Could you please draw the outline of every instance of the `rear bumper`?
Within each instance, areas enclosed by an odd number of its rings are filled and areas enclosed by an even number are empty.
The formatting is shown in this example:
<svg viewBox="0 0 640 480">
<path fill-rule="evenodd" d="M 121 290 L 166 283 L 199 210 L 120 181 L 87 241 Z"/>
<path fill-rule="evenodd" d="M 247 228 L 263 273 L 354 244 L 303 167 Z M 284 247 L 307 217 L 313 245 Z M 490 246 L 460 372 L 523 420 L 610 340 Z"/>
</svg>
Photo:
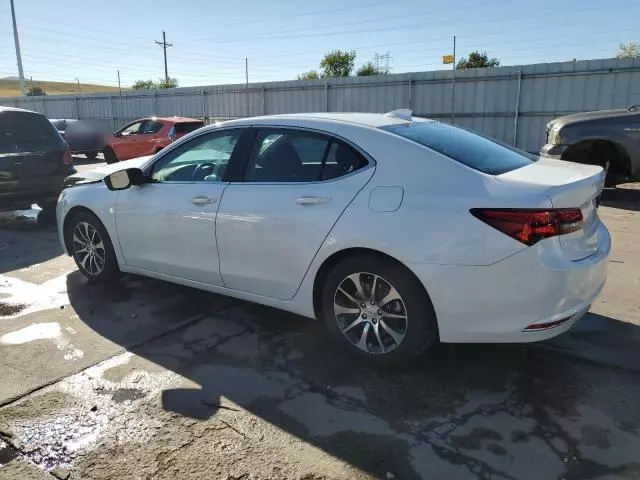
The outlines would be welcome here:
<svg viewBox="0 0 640 480">
<path fill-rule="evenodd" d="M 539 153 L 541 157 L 550 158 L 560 160 L 563 154 L 569 146 L 567 145 L 546 144 L 541 148 Z"/>
<path fill-rule="evenodd" d="M 530 342 L 548 339 L 566 331 L 583 315 L 603 288 L 606 278 L 608 257 L 611 246 L 609 232 L 601 222 L 599 228 L 599 249 L 590 256 L 579 261 L 570 261 L 563 256 L 561 247 L 557 238 L 548 239 L 490 266 L 467 266 L 410 264 L 409 266 L 422 281 L 430 295 L 436 311 L 441 340 L 445 342 Z M 527 331 L 527 326 L 552 324 L 548 327 Z"/>
</svg>

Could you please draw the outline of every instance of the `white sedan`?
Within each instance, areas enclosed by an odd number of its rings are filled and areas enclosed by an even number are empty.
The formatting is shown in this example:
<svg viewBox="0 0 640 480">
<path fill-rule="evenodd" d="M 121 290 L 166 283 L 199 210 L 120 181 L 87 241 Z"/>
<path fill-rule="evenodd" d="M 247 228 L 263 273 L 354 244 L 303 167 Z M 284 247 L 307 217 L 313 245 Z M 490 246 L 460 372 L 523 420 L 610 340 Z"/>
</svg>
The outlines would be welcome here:
<svg viewBox="0 0 640 480">
<path fill-rule="evenodd" d="M 528 342 L 546 339 L 565 331 L 586 312 L 604 285 L 611 237 L 596 212 L 605 174 L 600 167 L 539 159 L 460 128 L 412 116 L 407 110 L 383 114 L 328 113 L 269 116 L 237 120 L 199 129 L 154 156 L 122 162 L 70 178 L 75 185 L 62 192 L 56 211 L 62 245 L 90 281 L 114 281 L 124 272 L 148 276 L 260 303 L 324 321 L 335 339 L 353 352 L 377 363 L 398 363 L 419 355 L 436 339 L 445 342 Z"/>
</svg>

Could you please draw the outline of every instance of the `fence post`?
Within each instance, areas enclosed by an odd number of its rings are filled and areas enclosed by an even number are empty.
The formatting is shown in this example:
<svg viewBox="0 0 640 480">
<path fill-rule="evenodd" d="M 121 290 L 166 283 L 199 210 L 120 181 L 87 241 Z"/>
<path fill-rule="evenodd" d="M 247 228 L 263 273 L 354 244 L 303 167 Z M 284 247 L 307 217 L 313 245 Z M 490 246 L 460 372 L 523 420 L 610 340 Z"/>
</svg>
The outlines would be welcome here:
<svg viewBox="0 0 640 480">
<path fill-rule="evenodd" d="M 157 99 L 157 94 L 156 90 L 153 90 L 152 95 L 153 95 L 154 109 L 154 116 L 158 116 Z"/>
<path fill-rule="evenodd" d="M 76 115 L 76 119 L 80 119 L 79 101 L 78 95 L 74 97 L 75 103 Z"/>
<path fill-rule="evenodd" d="M 201 90 L 201 104 L 203 121 L 206 123 L 207 119 L 206 112 L 206 106 L 205 91 L 203 87 Z"/>
<path fill-rule="evenodd" d="M 325 111 L 328 112 L 329 112 L 329 88 L 328 81 L 325 80 Z"/>
<path fill-rule="evenodd" d="M 521 92 L 522 72 L 519 70 L 517 77 L 517 91 L 515 108 L 514 117 L 514 123 L 513 146 L 517 146 L 518 121 L 519 115 L 520 102 Z"/>
<path fill-rule="evenodd" d="M 408 107 L 412 112 L 413 110 L 413 96 L 414 82 L 413 75 L 412 77 L 409 81 L 409 94 Z"/>
<path fill-rule="evenodd" d="M 266 115 L 266 88 L 263 86 L 261 90 L 262 92 L 262 115 Z"/>
</svg>

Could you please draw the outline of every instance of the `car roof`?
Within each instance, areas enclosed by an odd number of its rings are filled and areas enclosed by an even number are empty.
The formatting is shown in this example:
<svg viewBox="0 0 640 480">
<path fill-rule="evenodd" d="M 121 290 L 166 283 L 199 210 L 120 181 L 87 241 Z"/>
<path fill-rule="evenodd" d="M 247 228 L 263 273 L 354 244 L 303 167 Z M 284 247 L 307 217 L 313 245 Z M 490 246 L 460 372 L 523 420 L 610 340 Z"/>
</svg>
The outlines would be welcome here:
<svg viewBox="0 0 640 480">
<path fill-rule="evenodd" d="M 413 121 L 419 122 L 428 120 L 417 117 L 396 116 L 394 111 L 388 114 L 372 113 L 334 113 L 320 112 L 318 113 L 309 113 L 287 114 L 272 115 L 253 117 L 224 122 L 224 125 L 241 124 L 263 124 L 276 123 L 284 121 L 288 124 L 298 123 L 302 126 L 320 125 L 327 122 L 336 123 L 346 123 L 359 125 L 376 128 L 390 125 L 403 124 Z M 408 111 L 408 115 L 412 114 Z"/>
<path fill-rule="evenodd" d="M 5 112 L 18 112 L 31 113 L 41 115 L 39 112 L 36 112 L 28 110 L 15 107 L 1 106 L 0 107 L 0 113 Z"/>
<path fill-rule="evenodd" d="M 189 122 L 204 122 L 200 119 L 195 118 L 178 116 L 174 116 L 172 117 L 150 117 L 147 119 L 160 120 L 176 123 Z"/>
</svg>

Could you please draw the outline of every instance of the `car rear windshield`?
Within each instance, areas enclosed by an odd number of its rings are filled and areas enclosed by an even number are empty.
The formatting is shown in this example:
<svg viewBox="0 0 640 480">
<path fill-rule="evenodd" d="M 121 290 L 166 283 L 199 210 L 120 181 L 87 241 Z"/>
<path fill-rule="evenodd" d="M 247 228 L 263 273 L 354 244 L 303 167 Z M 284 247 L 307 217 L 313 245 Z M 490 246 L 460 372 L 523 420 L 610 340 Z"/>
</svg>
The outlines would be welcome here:
<svg viewBox="0 0 640 480">
<path fill-rule="evenodd" d="M 426 121 L 401 124 L 388 125 L 379 128 L 416 142 L 478 171 L 492 175 L 498 175 L 529 165 L 538 159 L 534 156 L 505 144 L 461 128 L 435 121 Z"/>
<path fill-rule="evenodd" d="M 41 152 L 51 150 L 57 150 L 65 148 L 65 144 L 55 128 L 45 116 L 36 113 L 13 111 L 0 112 L 0 154 L 28 152 Z"/>
<path fill-rule="evenodd" d="M 192 122 L 184 122 L 176 123 L 174 127 L 176 134 L 186 134 L 191 132 L 200 128 L 204 125 L 204 122 L 198 121 Z"/>
</svg>

